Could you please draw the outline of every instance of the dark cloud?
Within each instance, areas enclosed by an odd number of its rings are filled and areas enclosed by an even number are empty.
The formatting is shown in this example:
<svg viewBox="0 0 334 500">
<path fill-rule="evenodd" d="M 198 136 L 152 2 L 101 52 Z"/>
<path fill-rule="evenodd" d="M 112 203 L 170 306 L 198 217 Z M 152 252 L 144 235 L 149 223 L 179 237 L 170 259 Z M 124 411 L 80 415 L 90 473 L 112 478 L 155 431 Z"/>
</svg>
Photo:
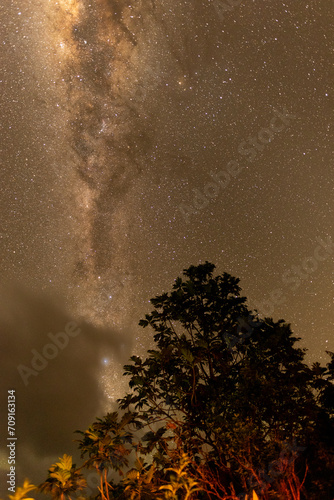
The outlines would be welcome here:
<svg viewBox="0 0 334 500">
<path fill-rule="evenodd" d="M 38 477 L 38 469 L 44 476 L 47 470 L 40 469 L 40 465 L 66 452 L 71 453 L 77 448 L 72 441 L 76 436 L 72 433 L 77 429 L 84 429 L 99 415 L 106 409 L 106 398 L 99 380 L 103 366 L 101 362 L 102 358 L 117 359 L 118 365 L 125 363 L 130 349 L 129 338 L 115 331 L 98 328 L 75 319 L 67 314 L 61 304 L 12 287 L 0 290 L 0 326 L 1 332 L 0 349 L 3 354 L 1 366 L 1 408 L 7 409 L 7 391 L 14 388 L 16 396 L 16 422 L 18 474 L 29 475 L 31 479 L 42 480 L 43 476 Z M 7 436 L 6 418 L 1 418 L 2 435 Z M 1 442 L 1 457 L 6 456 L 5 442 Z M 46 364 L 45 368 L 36 372 L 34 362 L 40 367 Z M 36 361 L 36 352 L 43 357 Z M 38 457 L 38 468 L 35 462 L 33 457 Z M 75 336 L 65 335 L 66 330 Z M 55 338 L 59 343 L 57 348 Z"/>
</svg>

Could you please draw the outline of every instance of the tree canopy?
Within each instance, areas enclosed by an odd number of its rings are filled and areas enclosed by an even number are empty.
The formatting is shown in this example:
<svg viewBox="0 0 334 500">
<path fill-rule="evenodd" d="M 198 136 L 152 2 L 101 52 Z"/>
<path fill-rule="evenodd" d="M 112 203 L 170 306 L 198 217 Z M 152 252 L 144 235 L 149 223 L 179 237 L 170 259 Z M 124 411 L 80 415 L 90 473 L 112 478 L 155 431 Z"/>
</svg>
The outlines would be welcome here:
<svg viewBox="0 0 334 500">
<path fill-rule="evenodd" d="M 239 280 L 227 274 L 213 276 L 215 266 L 208 262 L 185 269 L 182 277 L 176 279 L 171 293 L 165 293 L 151 300 L 154 310 L 140 322 L 140 326 L 153 328 L 156 349 L 149 350 L 145 361 L 134 355 L 125 369 L 130 378 L 129 386 L 133 390 L 120 401 L 120 408 L 134 408 L 144 425 L 161 424 L 158 429 L 145 435 L 146 452 L 157 451 L 162 464 L 170 459 L 165 451 L 169 434 L 165 420 L 173 424 L 182 446 L 207 472 L 208 476 L 216 475 L 227 493 L 231 493 L 227 484 L 234 485 L 234 491 L 245 491 L 260 471 L 268 471 L 268 465 L 277 462 L 289 442 L 291 459 L 299 447 L 298 462 L 300 469 L 299 480 L 301 485 L 306 472 L 305 485 L 315 484 L 319 478 L 312 477 L 314 464 L 318 463 L 317 476 L 328 462 L 333 467 L 333 439 L 326 443 L 326 451 L 319 451 L 321 436 L 333 429 L 333 358 L 325 369 L 316 364 L 310 369 L 304 362 L 305 350 L 297 347 L 298 338 L 294 337 L 290 325 L 281 320 L 276 322 L 271 318 L 260 318 L 246 306 L 246 298 L 240 295 Z M 270 481 L 270 487 L 274 488 L 274 481 Z"/>
</svg>

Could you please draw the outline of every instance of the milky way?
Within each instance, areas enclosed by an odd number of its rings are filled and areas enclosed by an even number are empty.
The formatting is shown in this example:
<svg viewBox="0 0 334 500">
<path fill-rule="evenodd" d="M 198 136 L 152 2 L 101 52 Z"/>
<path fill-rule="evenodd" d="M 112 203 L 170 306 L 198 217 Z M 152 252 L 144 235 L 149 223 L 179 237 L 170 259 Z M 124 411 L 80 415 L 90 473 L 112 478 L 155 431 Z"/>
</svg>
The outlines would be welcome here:
<svg viewBox="0 0 334 500">
<path fill-rule="evenodd" d="M 121 368 L 131 354 L 143 355 L 152 345 L 151 333 L 136 326 L 140 318 L 150 310 L 149 298 L 171 288 L 174 279 L 185 267 L 208 260 L 216 264 L 218 273 L 227 272 L 240 278 L 242 291 L 260 314 L 286 319 L 309 352 L 308 359 L 326 361 L 325 349 L 334 350 L 333 327 L 333 237 L 332 108 L 333 102 L 331 25 L 333 14 L 330 0 L 300 2 L 209 0 L 195 2 L 140 0 L 135 2 L 72 0 L 14 0 L 0 8 L 3 20 L 2 63 L 2 162 L 0 251 L 3 282 L 0 316 L 4 358 L 3 393 L 15 383 L 26 418 L 21 435 L 31 434 L 22 444 L 22 475 L 34 474 L 61 453 L 77 427 L 84 426 L 121 396 L 126 387 Z M 42 350 L 48 332 L 62 331 L 67 321 L 76 321 L 84 332 L 25 388 L 17 373 L 17 364 L 29 364 L 32 349 Z M 35 407 L 42 402 L 44 418 L 35 422 Z M 58 422 L 51 433 L 46 421 Z M 45 448 L 45 436 L 50 432 L 49 445 Z"/>
</svg>

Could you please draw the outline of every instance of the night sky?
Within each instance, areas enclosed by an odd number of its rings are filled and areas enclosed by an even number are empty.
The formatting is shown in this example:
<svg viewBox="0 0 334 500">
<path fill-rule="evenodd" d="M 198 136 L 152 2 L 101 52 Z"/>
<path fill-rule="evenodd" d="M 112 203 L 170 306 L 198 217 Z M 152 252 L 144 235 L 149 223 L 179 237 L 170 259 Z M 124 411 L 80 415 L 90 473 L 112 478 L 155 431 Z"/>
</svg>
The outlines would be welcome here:
<svg viewBox="0 0 334 500">
<path fill-rule="evenodd" d="M 4 422 L 0 447 L 1 474 L 7 473 L 6 426 L 7 390 L 15 388 L 17 401 L 17 460 L 18 482 L 26 476 L 37 483 L 45 479 L 48 467 L 61 455 L 75 451 L 73 430 L 86 428 L 99 415 L 114 408 L 114 401 L 127 391 L 121 368 L 131 354 L 143 355 L 153 345 L 150 332 L 137 327 L 138 320 L 151 310 L 149 298 L 169 289 L 185 267 L 207 261 L 216 263 L 218 273 L 227 272 L 237 277 L 250 306 L 275 319 L 285 318 L 308 351 L 307 361 L 327 362 L 326 349 L 334 351 L 333 261 L 334 257 L 332 127 L 333 93 L 333 10 L 331 1 L 225 0 L 137 0 L 133 3 L 116 0 L 4 0 L 1 6 L 1 127 L 0 244 L 1 418 Z M 80 330 L 43 370 L 23 380 L 17 366 L 31 367 L 32 349 L 40 353 L 53 335 L 74 323 Z"/>
</svg>

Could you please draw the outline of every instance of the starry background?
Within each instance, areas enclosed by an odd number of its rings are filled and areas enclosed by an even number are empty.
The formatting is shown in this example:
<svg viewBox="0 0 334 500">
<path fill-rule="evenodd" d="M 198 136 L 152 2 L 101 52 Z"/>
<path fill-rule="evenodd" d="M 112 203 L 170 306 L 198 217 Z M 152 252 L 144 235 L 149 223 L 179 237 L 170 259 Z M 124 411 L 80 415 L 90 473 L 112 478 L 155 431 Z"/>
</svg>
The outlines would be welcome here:
<svg viewBox="0 0 334 500">
<path fill-rule="evenodd" d="M 2 281 L 0 292 L 1 362 L 1 474 L 7 474 L 6 425 L 7 389 L 17 390 L 17 483 L 27 476 L 36 483 L 45 479 L 47 468 L 63 453 L 75 454 L 74 429 L 84 429 L 98 416 L 111 409 L 127 388 L 121 368 L 131 354 L 143 355 L 152 345 L 151 333 L 136 326 L 139 319 L 150 310 L 149 298 L 170 289 L 174 279 L 188 266 L 208 260 L 216 264 L 218 270 L 239 277 L 250 306 L 262 313 L 290 322 L 303 347 L 308 349 L 307 361 L 327 362 L 326 349 L 334 350 L 333 327 L 333 176 L 332 172 L 333 42 L 331 31 L 334 16 L 330 0 L 302 2 L 218 0 L 214 1 L 140 0 L 133 3 L 116 0 L 8 0 L 1 5 L 1 114 L 0 261 Z M 75 321 L 82 332 L 25 386 L 16 366 L 31 366 L 32 348 L 40 352 L 49 341 L 47 334 L 63 331 L 68 321 Z M 276 132 L 270 126 L 276 116 Z"/>
</svg>

